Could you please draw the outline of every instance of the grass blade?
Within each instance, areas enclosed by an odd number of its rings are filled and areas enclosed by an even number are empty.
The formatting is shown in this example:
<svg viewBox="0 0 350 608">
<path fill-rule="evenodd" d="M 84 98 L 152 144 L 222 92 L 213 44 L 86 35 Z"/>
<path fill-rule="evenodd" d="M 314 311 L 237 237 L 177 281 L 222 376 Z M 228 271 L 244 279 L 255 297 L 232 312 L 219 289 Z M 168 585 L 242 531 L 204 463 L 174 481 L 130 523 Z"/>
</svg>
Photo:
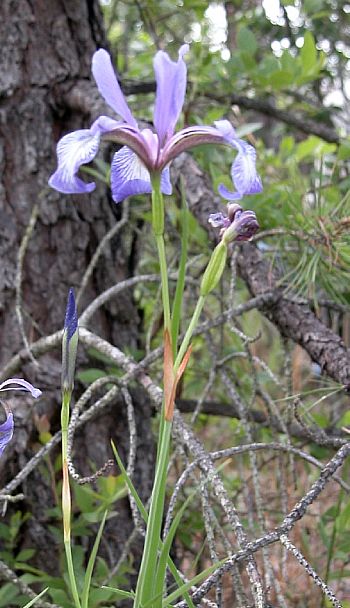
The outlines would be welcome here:
<svg viewBox="0 0 350 608">
<path fill-rule="evenodd" d="M 39 599 L 48 591 L 49 587 L 46 587 L 43 591 L 30 601 L 23 606 L 23 608 L 29 608 L 35 604 L 38 599 Z"/>
<path fill-rule="evenodd" d="M 102 534 L 106 520 L 107 514 L 107 510 L 105 512 L 100 525 L 89 559 L 84 579 L 84 584 L 82 594 L 82 608 L 88 608 L 89 590 L 90 592 L 91 581 L 93 570 Z"/>
<path fill-rule="evenodd" d="M 130 492 L 134 499 L 141 515 L 147 525 L 148 519 L 148 514 L 125 468 L 114 443 L 111 441 L 112 448 L 118 465 L 124 480 L 128 487 Z M 183 582 L 174 563 L 169 556 L 168 562 L 168 566 L 171 573 L 177 585 L 183 587 Z M 183 595 L 188 605 L 188 608 L 195 608 L 195 607 L 188 593 L 184 590 Z M 159 539 L 159 547 L 161 550 L 162 544 L 161 539 Z"/>
<path fill-rule="evenodd" d="M 188 582 L 184 584 L 179 588 L 165 598 L 162 603 L 162 608 L 168 607 L 172 602 L 176 600 L 193 586 L 200 582 L 212 573 L 226 562 L 230 558 L 226 558 L 217 562 L 208 568 L 197 575 Z"/>
</svg>

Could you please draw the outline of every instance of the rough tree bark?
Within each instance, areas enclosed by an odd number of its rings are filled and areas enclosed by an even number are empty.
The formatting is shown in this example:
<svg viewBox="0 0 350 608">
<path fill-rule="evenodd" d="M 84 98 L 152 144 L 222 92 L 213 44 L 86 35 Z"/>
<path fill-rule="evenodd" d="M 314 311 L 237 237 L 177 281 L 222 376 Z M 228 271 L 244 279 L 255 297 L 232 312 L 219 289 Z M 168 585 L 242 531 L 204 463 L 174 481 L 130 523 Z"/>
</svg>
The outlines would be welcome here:
<svg viewBox="0 0 350 608">
<path fill-rule="evenodd" d="M 77 197 L 60 195 L 48 188 L 47 181 L 55 166 L 55 142 L 65 132 L 89 125 L 95 117 L 67 106 L 67 94 L 74 92 L 77 82 L 90 84 L 91 55 L 98 46 L 106 46 L 98 0 L 56 0 L 32 2 L 28 0 L 2 0 L 0 7 L 0 37 L 2 44 L 0 63 L 0 333 L 0 367 L 24 345 L 14 303 L 19 278 L 18 253 L 34 208 L 38 206 L 37 220 L 30 236 L 24 258 L 21 283 L 23 326 L 29 343 L 62 327 L 68 286 L 78 288 L 87 265 L 101 239 L 121 216 L 121 207 L 112 203 L 106 188 L 101 186 L 90 196 Z M 39 364 L 23 365 L 23 375 L 42 389 L 44 394 L 38 405 L 33 406 L 31 400 L 11 400 L 16 422 L 15 437 L 1 461 L 0 482 L 6 482 L 36 450 L 39 436 L 34 422 L 41 418 L 53 430 L 57 429 L 59 420 L 60 378 L 59 352 L 40 358 Z M 22 544 L 35 546 L 37 550 L 37 565 L 56 572 L 57 552 L 48 528 L 46 509 L 55 503 L 52 481 L 46 472 L 33 474 L 23 488 L 26 498 L 24 508 L 33 513 L 30 522 L 23 531 Z M 120 402 L 112 405 L 109 413 L 77 435 L 77 468 L 84 474 L 91 473 L 90 462 L 99 467 L 111 456 L 109 444 L 111 433 L 125 455 L 128 444 L 128 438 L 125 408 Z M 104 289 L 132 274 L 136 247 L 131 233 L 127 228 L 108 244 L 82 298 L 81 308 Z M 98 332 L 120 348 L 136 346 L 140 320 L 130 292 L 123 292 L 117 301 L 106 306 L 93 320 Z M 138 463 L 136 479 L 142 495 L 148 495 L 153 457 L 149 404 L 138 394 L 138 434 L 142 441 L 138 448 Z M 130 514 L 126 501 L 118 506 L 119 516 L 118 534 L 111 528 L 107 536 L 111 560 L 117 555 L 130 530 Z"/>
</svg>

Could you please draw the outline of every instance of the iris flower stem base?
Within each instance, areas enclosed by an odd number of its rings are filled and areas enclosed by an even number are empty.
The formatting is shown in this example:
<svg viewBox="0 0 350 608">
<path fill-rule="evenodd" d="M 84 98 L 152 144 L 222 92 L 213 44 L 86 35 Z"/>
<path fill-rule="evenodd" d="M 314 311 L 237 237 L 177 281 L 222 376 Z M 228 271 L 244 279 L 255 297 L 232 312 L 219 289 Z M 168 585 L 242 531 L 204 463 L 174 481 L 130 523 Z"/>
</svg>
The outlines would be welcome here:
<svg viewBox="0 0 350 608">
<path fill-rule="evenodd" d="M 71 528 L 70 524 L 71 518 L 71 502 L 67 456 L 68 438 L 68 430 L 70 406 L 71 393 L 65 390 L 63 394 L 61 414 L 62 446 L 62 466 L 63 474 L 62 497 L 62 507 L 64 534 L 64 542 L 68 574 L 75 608 L 81 608 L 74 570 L 71 546 Z"/>
<path fill-rule="evenodd" d="M 147 527 L 142 560 L 136 590 L 134 604 L 134 608 L 139 608 L 149 602 L 154 597 L 155 581 L 157 573 L 158 551 L 163 515 L 165 497 L 166 479 L 169 457 L 169 449 L 172 423 L 168 421 L 164 421 L 158 452 L 158 460 L 157 464 L 149 511 Z M 154 606 L 157 600 L 154 599 Z"/>
</svg>

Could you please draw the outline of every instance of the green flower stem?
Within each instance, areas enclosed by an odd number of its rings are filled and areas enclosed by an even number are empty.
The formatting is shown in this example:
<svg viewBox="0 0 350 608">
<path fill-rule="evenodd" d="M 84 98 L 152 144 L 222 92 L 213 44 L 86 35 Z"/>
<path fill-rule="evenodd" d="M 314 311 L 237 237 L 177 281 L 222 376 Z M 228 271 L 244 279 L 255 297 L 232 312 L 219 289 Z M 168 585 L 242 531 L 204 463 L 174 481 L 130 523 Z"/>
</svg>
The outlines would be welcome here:
<svg viewBox="0 0 350 608">
<path fill-rule="evenodd" d="M 174 373 L 176 373 L 188 348 L 194 331 L 198 323 L 200 315 L 202 311 L 206 298 L 206 296 L 200 296 L 198 300 L 191 320 L 181 345 L 177 356 L 174 365 Z"/>
<path fill-rule="evenodd" d="M 174 373 L 176 373 L 188 348 L 194 331 L 197 325 L 207 296 L 217 285 L 224 271 L 227 257 L 227 245 L 221 240 L 212 253 L 211 257 L 202 278 L 200 290 L 200 296 L 198 300 L 191 320 L 177 355 L 174 366 Z"/>
<path fill-rule="evenodd" d="M 164 329 L 168 330 L 171 336 L 171 322 L 170 311 L 169 292 L 168 283 L 167 266 L 165 252 L 164 240 L 163 235 L 156 235 L 156 241 L 157 245 L 160 268 L 162 291 L 162 295 L 164 315 Z"/>
<path fill-rule="evenodd" d="M 134 604 L 134 608 L 139 608 L 144 605 L 154 597 L 155 579 L 155 575 L 157 568 L 159 540 L 161 531 L 165 497 L 166 476 L 169 459 L 169 449 L 172 424 L 168 421 L 164 421 L 163 431 L 160 441 L 159 456 L 152 493 L 142 560 L 136 590 Z"/>
<path fill-rule="evenodd" d="M 157 246 L 160 269 L 162 289 L 162 296 L 164 315 L 164 327 L 171 335 L 171 321 L 169 295 L 167 268 L 164 239 L 164 203 L 160 185 L 160 175 L 157 174 L 152 177 L 152 224 Z"/>
<path fill-rule="evenodd" d="M 63 475 L 62 498 L 62 506 L 64 533 L 64 542 L 68 572 L 73 599 L 76 608 L 81 608 L 74 571 L 71 546 L 71 530 L 70 526 L 71 516 L 71 504 L 68 467 L 67 454 L 69 417 L 70 407 L 71 392 L 63 391 L 61 414 L 62 446 L 62 465 Z"/>
</svg>

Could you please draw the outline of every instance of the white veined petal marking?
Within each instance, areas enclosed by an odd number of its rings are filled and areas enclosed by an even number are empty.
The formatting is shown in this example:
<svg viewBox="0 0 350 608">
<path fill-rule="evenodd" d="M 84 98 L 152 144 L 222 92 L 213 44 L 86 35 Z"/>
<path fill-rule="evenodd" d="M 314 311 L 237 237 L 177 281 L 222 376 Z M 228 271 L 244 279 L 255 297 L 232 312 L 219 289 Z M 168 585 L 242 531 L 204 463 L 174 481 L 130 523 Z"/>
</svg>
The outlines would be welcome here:
<svg viewBox="0 0 350 608">
<path fill-rule="evenodd" d="M 66 182 L 70 182 L 74 177 L 81 164 L 85 164 L 93 160 L 98 150 L 100 138 L 100 133 L 93 135 L 89 129 L 84 129 L 69 134 L 63 137 L 57 145 L 58 164 L 60 169 L 61 179 Z"/>
<path fill-rule="evenodd" d="M 125 146 L 118 151 L 113 160 L 113 165 L 120 175 L 119 178 L 126 182 L 126 181 L 139 180 L 150 182 L 150 174 L 148 170 L 135 153 Z"/>
</svg>

